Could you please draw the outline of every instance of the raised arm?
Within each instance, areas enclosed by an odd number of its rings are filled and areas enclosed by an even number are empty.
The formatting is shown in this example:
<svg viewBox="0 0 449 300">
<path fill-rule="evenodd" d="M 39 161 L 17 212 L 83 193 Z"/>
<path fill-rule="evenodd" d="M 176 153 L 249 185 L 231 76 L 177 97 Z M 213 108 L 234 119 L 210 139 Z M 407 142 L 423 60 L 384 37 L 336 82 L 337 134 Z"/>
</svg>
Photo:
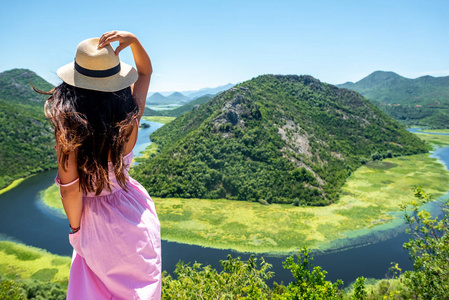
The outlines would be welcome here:
<svg viewBox="0 0 449 300">
<path fill-rule="evenodd" d="M 142 116 L 145 108 L 146 99 L 151 77 L 153 71 L 151 61 L 147 53 L 135 35 L 131 33 L 123 31 L 110 31 L 102 35 L 99 41 L 99 47 L 103 47 L 115 41 L 119 41 L 119 45 L 115 50 L 116 55 L 118 55 L 120 51 L 129 46 L 131 47 L 138 74 L 138 79 L 131 87 L 133 96 L 134 96 L 138 104 L 140 113 L 139 118 Z"/>
</svg>

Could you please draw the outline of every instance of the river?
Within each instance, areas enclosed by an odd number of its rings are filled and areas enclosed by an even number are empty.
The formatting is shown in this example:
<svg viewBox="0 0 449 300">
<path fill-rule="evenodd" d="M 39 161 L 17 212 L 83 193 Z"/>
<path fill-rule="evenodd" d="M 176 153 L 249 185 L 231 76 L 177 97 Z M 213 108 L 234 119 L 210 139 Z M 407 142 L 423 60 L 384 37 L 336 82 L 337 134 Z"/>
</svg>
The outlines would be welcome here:
<svg viewBox="0 0 449 300">
<path fill-rule="evenodd" d="M 33 176 L 25 180 L 16 187 L 0 196 L 0 239 L 10 240 L 45 249 L 50 252 L 56 254 L 70 256 L 73 251 L 68 241 L 68 222 L 64 217 L 42 204 L 38 193 L 53 184 L 56 171 L 48 171 Z M 358 238 L 354 243 L 355 247 L 338 251 L 323 253 L 313 253 L 314 259 L 313 264 L 321 267 L 328 272 L 326 279 L 334 281 L 341 278 L 347 285 L 360 276 L 382 279 L 386 277 L 392 262 L 398 263 L 403 270 L 411 269 L 412 265 L 407 252 L 402 247 L 403 243 L 408 241 L 409 236 L 404 233 L 404 226 L 395 229 Z M 211 265 L 221 271 L 219 261 L 225 259 L 229 253 L 234 257 L 239 256 L 243 259 L 249 258 L 249 253 L 240 253 L 230 250 L 225 250 L 206 248 L 198 246 L 162 241 L 162 268 L 172 273 L 178 260 L 186 262 L 198 262 Z M 274 267 L 270 270 L 275 272 L 274 281 L 288 283 L 293 279 L 289 270 L 283 269 L 282 264 L 287 256 L 277 257 L 266 254 L 260 254 L 256 257 L 262 257 Z M 141 120 L 151 126 L 140 129 L 138 141 L 134 150 L 136 154 L 143 150 L 150 144 L 149 135 L 163 124 Z M 434 152 L 433 156 L 439 158 L 448 168 L 449 164 L 449 147 L 443 147 Z"/>
</svg>

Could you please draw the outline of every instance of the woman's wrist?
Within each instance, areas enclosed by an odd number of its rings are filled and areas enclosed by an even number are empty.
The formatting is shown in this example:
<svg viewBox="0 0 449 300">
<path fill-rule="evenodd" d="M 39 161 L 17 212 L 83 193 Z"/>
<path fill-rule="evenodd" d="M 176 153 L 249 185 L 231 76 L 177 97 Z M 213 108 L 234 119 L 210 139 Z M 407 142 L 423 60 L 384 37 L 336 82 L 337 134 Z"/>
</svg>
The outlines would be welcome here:
<svg viewBox="0 0 449 300">
<path fill-rule="evenodd" d="M 76 228 L 71 226 L 69 223 L 69 226 L 71 230 L 70 234 L 73 234 L 79 231 L 80 230 L 80 226 L 76 227 Z"/>
</svg>

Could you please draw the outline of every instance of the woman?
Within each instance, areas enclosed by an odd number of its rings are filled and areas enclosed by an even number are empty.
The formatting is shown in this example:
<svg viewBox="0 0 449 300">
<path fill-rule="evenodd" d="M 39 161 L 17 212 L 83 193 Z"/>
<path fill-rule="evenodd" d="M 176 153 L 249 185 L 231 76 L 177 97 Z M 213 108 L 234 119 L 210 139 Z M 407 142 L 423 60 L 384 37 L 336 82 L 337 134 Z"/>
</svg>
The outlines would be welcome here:
<svg viewBox="0 0 449 300">
<path fill-rule="evenodd" d="M 137 139 L 139 121 L 143 113 L 152 71 L 150 58 L 136 37 L 129 32 L 114 31 L 103 34 L 100 38 L 87 39 L 78 45 L 75 60 L 59 69 L 57 74 L 64 82 L 53 90 L 44 110 L 54 126 L 58 164 L 58 174 L 55 180 L 59 186 L 62 202 L 71 227 L 69 239 L 74 249 L 67 295 L 67 299 L 159 299 L 161 291 L 161 271 L 160 228 L 153 202 L 144 188 L 127 174 L 133 157 L 132 151 Z M 130 45 L 137 70 L 119 60 L 118 53 Z M 110 43 L 118 40 L 119 45 L 114 51 Z"/>
</svg>

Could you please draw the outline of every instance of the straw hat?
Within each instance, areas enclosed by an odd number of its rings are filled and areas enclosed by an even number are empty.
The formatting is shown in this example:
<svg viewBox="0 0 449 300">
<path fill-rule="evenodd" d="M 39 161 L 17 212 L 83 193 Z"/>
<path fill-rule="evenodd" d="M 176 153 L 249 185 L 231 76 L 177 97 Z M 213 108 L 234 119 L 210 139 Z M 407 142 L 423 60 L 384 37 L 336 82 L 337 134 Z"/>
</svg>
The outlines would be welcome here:
<svg viewBox="0 0 449 300">
<path fill-rule="evenodd" d="M 112 47 L 108 45 L 102 48 L 98 48 L 99 38 L 92 38 L 82 41 L 77 47 L 75 61 L 61 67 L 57 71 L 57 75 L 65 82 L 70 85 L 86 89 L 108 92 L 114 92 L 126 88 L 135 82 L 138 76 L 136 70 L 131 66 L 120 61 L 119 57 L 115 53 Z"/>
</svg>

